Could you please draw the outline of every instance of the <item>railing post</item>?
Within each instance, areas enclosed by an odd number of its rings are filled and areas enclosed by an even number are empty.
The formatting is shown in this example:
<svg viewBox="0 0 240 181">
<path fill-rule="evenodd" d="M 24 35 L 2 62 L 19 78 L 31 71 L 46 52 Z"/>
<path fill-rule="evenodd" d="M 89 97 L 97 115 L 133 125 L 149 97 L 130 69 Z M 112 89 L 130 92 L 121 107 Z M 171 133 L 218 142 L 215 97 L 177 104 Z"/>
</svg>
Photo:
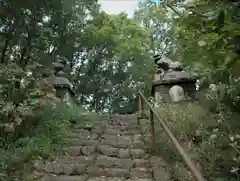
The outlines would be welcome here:
<svg viewBox="0 0 240 181">
<path fill-rule="evenodd" d="M 152 147 L 152 151 L 156 151 L 156 134 L 155 129 L 154 118 L 154 114 L 151 108 L 150 111 L 150 117 L 151 131 L 151 137 Z"/>
<path fill-rule="evenodd" d="M 139 125 L 140 124 L 140 120 L 142 117 L 142 101 L 140 93 L 138 96 L 138 113 L 137 124 Z"/>
<path fill-rule="evenodd" d="M 195 177 L 197 181 L 206 181 L 205 179 L 197 168 L 193 163 L 190 158 L 184 150 L 176 138 L 172 133 L 165 122 L 162 120 L 161 119 L 159 115 L 155 112 L 153 104 L 152 106 L 140 91 L 139 93 L 143 101 L 147 104 L 150 109 L 150 119 L 151 123 L 152 141 L 152 148 L 153 150 L 156 149 L 156 142 L 154 120 L 154 116 L 158 122 L 159 122 L 163 129 L 167 134 L 167 135 L 170 139 L 177 150 L 192 173 L 194 177 Z"/>
</svg>

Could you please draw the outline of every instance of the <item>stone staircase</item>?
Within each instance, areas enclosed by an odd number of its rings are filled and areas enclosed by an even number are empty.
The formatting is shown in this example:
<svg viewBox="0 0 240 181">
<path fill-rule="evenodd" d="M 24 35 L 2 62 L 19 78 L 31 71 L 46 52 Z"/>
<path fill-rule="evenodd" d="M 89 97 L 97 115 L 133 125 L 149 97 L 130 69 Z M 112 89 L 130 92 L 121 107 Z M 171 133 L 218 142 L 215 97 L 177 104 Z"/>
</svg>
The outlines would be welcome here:
<svg viewBox="0 0 240 181">
<path fill-rule="evenodd" d="M 42 173 L 43 177 L 41 177 L 41 181 L 155 181 L 170 181 L 170 177 L 165 167 L 165 164 L 161 158 L 147 154 L 147 146 L 144 141 L 141 126 L 137 124 L 137 119 L 136 115 L 115 115 L 109 119 L 103 117 L 102 119 L 96 122 L 92 128 L 84 129 L 74 129 L 72 130 L 75 136 L 65 154 L 57 157 L 54 161 L 40 162 L 36 163 L 35 167 L 38 173 Z"/>
</svg>

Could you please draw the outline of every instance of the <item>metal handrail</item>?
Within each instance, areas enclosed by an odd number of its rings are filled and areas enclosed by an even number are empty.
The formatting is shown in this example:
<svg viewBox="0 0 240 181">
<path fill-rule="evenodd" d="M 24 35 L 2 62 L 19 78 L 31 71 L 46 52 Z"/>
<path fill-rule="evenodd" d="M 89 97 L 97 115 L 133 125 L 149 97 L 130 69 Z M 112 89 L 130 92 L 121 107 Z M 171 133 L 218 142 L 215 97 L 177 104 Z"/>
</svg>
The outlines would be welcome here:
<svg viewBox="0 0 240 181">
<path fill-rule="evenodd" d="M 170 130 L 167 125 L 154 110 L 153 106 L 152 106 L 144 95 L 139 90 L 139 115 L 141 118 L 142 112 L 141 99 L 143 99 L 150 109 L 150 119 L 151 123 L 152 141 L 152 145 L 154 149 L 156 142 L 155 132 L 154 119 L 153 117 L 155 116 L 157 120 L 160 124 L 164 130 L 167 134 L 167 135 L 173 143 L 175 147 L 188 167 L 194 176 L 197 181 L 206 181 L 206 180 L 202 175 L 195 165 L 193 163 L 190 158 L 184 150 L 183 148 L 177 140 L 176 138 Z"/>
</svg>

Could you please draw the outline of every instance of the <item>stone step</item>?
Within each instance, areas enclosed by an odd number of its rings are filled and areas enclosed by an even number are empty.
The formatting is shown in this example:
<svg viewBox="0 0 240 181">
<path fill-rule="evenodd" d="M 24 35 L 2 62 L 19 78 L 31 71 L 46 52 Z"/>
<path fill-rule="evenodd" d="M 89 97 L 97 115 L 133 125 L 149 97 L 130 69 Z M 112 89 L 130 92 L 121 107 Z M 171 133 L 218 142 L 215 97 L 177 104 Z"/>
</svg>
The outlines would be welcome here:
<svg viewBox="0 0 240 181">
<path fill-rule="evenodd" d="M 40 181 L 87 181 L 88 177 L 87 175 L 77 176 L 73 176 L 61 175 L 62 176 L 50 174 L 47 175 L 48 174 L 44 175 Z"/>
<path fill-rule="evenodd" d="M 69 156 L 79 156 L 84 155 L 82 156 L 87 156 L 98 153 L 108 156 L 113 156 L 118 157 L 119 154 L 123 153 L 125 149 L 125 153 L 128 154 L 126 152 L 130 152 L 130 154 L 133 158 L 142 158 L 142 156 L 145 155 L 145 152 L 143 148 L 145 147 L 144 142 L 140 141 L 135 141 L 133 142 L 129 141 L 129 142 L 123 139 L 121 141 L 121 139 L 117 141 L 113 140 L 101 140 L 99 144 L 91 144 L 91 142 L 88 144 L 83 144 L 80 141 L 78 145 L 88 145 L 86 146 L 71 146 L 65 149 L 65 154 Z M 139 157 L 139 154 L 143 155 L 141 156 Z M 120 152 L 122 152 L 121 153 L 117 153 Z"/>
<path fill-rule="evenodd" d="M 99 134 L 88 132 L 83 133 L 79 130 L 73 130 L 76 132 L 71 133 L 70 138 L 73 139 L 75 138 L 80 139 L 94 139 L 94 140 L 98 139 L 99 135 Z"/>
<path fill-rule="evenodd" d="M 97 146 L 72 146 L 70 147 L 65 149 L 65 155 L 72 156 L 89 156 L 93 154 L 97 153 Z"/>
<path fill-rule="evenodd" d="M 45 168 L 44 171 L 46 173 L 60 175 L 84 175 L 86 171 L 87 165 L 83 164 L 74 164 L 70 165 L 68 164 L 60 165 L 53 163 L 48 163 Z"/>
<path fill-rule="evenodd" d="M 93 145 L 95 146 L 99 144 L 99 141 L 98 140 L 90 139 L 86 139 L 74 138 L 70 141 L 70 145 L 73 146 L 93 146 Z"/>
<path fill-rule="evenodd" d="M 110 157 L 102 155 L 96 157 L 95 165 L 100 167 L 107 168 L 126 168 L 128 169 L 141 167 L 150 168 L 150 161 L 145 159 L 140 159 L 122 158 Z"/>
<path fill-rule="evenodd" d="M 40 165 L 38 165 L 37 170 L 39 171 L 43 171 L 46 173 L 70 175 L 79 175 L 84 174 L 88 166 L 90 167 L 94 166 L 105 169 L 118 169 L 129 169 L 133 169 L 150 168 L 150 164 L 148 160 L 140 159 L 122 159 L 100 155 L 100 156 L 95 157 L 91 156 L 87 157 L 65 157 L 63 156 L 52 162 L 48 162 L 44 164 Z"/>
<path fill-rule="evenodd" d="M 139 134 L 140 132 L 140 131 L 136 129 L 137 130 L 132 129 L 134 130 L 126 130 L 124 131 L 111 129 L 107 129 L 106 131 L 105 129 L 105 133 L 111 135 L 117 135 L 115 136 L 119 135 L 122 136 L 127 135 L 132 136 L 136 134 Z"/>
<path fill-rule="evenodd" d="M 56 175 L 46 175 L 39 180 L 40 181 L 154 181 L 153 179 L 143 178 L 135 178 L 129 179 L 118 177 L 94 177 L 88 178 L 88 176 L 87 175 L 77 176 L 72 176 L 60 175 L 62 176 Z"/>
<path fill-rule="evenodd" d="M 112 147 L 108 145 L 99 145 L 98 148 L 99 153 L 106 156 L 114 157 L 118 157 L 119 153 L 119 151 L 120 149 L 113 147 Z M 148 154 L 146 154 L 145 150 L 141 149 L 129 149 L 130 155 L 131 158 L 135 159 L 139 159 L 148 158 Z M 121 145 L 123 146 L 120 148 L 125 148 L 124 146 L 126 145 Z M 123 142 L 123 144 L 127 143 L 125 142 Z"/>
<path fill-rule="evenodd" d="M 55 165 L 57 165 L 56 167 L 60 165 L 64 166 L 65 165 L 87 165 L 85 166 L 93 165 L 95 161 L 96 157 L 97 156 L 90 155 L 92 156 L 79 156 L 75 157 L 71 156 L 61 156 L 57 157 L 54 161 L 44 161 L 46 162 L 40 161 L 35 161 L 34 166 L 34 168 L 38 171 L 46 171 L 47 169 L 52 170 L 51 166 L 52 167 L 55 168 L 54 164 Z"/>
<path fill-rule="evenodd" d="M 146 151 L 145 137 L 143 137 L 142 132 L 136 120 L 136 115 L 117 115 L 109 117 L 111 118 L 106 117 L 100 121 L 94 123 L 90 129 L 83 129 L 77 126 L 71 129 L 71 141 L 68 147 L 62 156 L 58 156 L 54 161 L 39 162 L 35 164 L 36 171 L 44 174 L 46 176 L 40 181 L 171 181 L 166 179 L 165 180 L 167 174 L 162 165 L 158 165 L 160 161 L 156 158 L 152 158 Z"/>
<path fill-rule="evenodd" d="M 110 129 L 125 130 L 138 129 L 141 127 L 137 124 L 133 124 L 125 125 L 113 125 L 107 124 L 105 127 L 105 129 Z"/>
<path fill-rule="evenodd" d="M 87 172 L 86 172 L 89 177 L 110 177 L 130 178 L 133 179 L 151 179 L 152 177 L 152 171 L 151 169 L 143 168 L 135 168 L 131 169 L 121 168 L 103 168 L 99 166 L 95 165 L 94 165 L 87 167 Z"/>
<path fill-rule="evenodd" d="M 128 179 L 116 177 L 95 177 L 87 179 L 87 181 L 154 181 L 151 179 Z"/>
<path fill-rule="evenodd" d="M 87 172 L 86 172 L 89 177 L 99 177 L 103 176 L 108 177 L 122 177 L 126 178 L 128 176 L 129 170 L 129 169 L 113 168 L 104 168 L 94 165 L 87 167 Z"/>
<path fill-rule="evenodd" d="M 126 181 L 126 179 L 125 178 L 113 177 L 92 177 L 94 178 L 90 178 L 86 181 Z"/>
</svg>

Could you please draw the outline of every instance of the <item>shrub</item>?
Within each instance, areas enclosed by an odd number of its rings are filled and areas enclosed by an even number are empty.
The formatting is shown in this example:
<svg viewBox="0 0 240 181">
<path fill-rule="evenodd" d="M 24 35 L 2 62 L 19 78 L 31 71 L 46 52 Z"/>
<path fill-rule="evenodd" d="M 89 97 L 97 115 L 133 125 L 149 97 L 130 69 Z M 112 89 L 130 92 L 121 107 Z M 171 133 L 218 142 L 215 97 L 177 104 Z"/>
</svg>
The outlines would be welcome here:
<svg viewBox="0 0 240 181">
<path fill-rule="evenodd" d="M 234 180 L 238 180 L 239 156 L 239 142 L 240 136 L 237 134 L 238 126 L 232 127 L 233 123 L 237 120 L 239 120 L 239 116 L 235 114 L 230 114 L 230 110 L 222 109 L 220 115 L 215 115 L 210 113 L 196 102 L 195 103 L 163 104 L 159 105 L 156 109 L 163 120 L 165 120 L 171 130 L 181 144 L 189 154 L 190 158 L 194 160 L 198 167 L 204 173 L 209 180 L 216 180 L 222 181 L 226 178 Z M 175 170 L 173 170 L 173 174 L 175 174 L 175 179 L 180 180 L 191 180 L 189 173 L 185 174 L 184 176 L 178 174 L 179 164 L 181 161 L 179 156 L 172 144 L 166 136 L 165 132 L 156 123 L 157 137 L 158 153 L 162 155 Z"/>
<path fill-rule="evenodd" d="M 69 120 L 74 119 L 78 121 L 78 125 L 81 125 L 92 121 L 92 116 L 84 112 L 86 112 L 83 108 L 75 106 L 69 106 L 58 104 L 54 106 L 46 106 L 36 113 L 39 119 L 37 125 L 30 130 L 26 130 L 25 134 L 20 137 L 17 137 L 13 134 L 1 138 L 0 161 L 1 166 L 0 175 L 0 180 L 8 181 L 17 179 L 20 180 L 25 180 L 27 175 L 31 170 L 31 165 L 35 159 L 45 159 L 52 156 L 61 151 L 68 142 L 71 135 L 70 134 L 69 126 L 70 124 Z"/>
</svg>

